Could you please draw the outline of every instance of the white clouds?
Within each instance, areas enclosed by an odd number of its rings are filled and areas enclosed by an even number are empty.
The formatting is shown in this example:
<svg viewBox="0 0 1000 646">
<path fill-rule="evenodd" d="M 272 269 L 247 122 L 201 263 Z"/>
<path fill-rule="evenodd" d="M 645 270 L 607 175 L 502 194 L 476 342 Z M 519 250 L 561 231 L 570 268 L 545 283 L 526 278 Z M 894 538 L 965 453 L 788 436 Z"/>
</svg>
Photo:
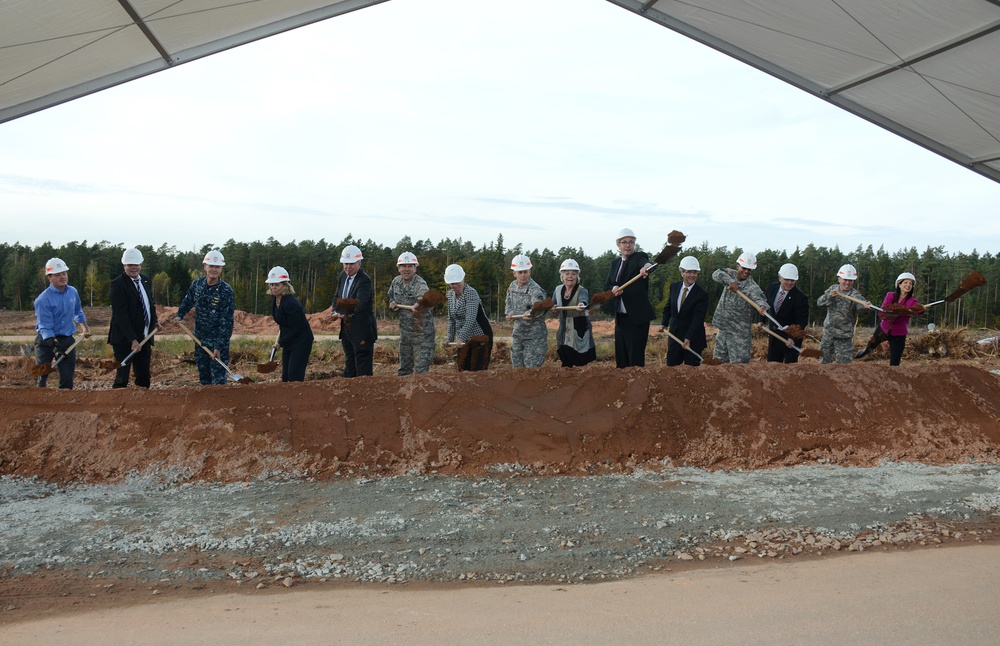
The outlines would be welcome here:
<svg viewBox="0 0 1000 646">
<path fill-rule="evenodd" d="M 672 227 L 715 245 L 793 249 L 806 244 L 903 247 L 939 244 L 943 212 L 950 222 L 978 219 L 975 236 L 954 228 L 949 250 L 1000 250 L 1000 225 L 994 218 L 1000 186 L 704 47 L 600 0 L 471 4 L 458 0 L 396 0 L 214 56 L 0 126 L 0 193 L 4 210 L 24 217 L 2 223 L 4 238 L 30 243 L 121 237 L 122 222 L 130 220 L 149 241 L 187 248 L 213 239 L 339 239 L 348 233 L 393 245 L 403 235 L 420 238 L 464 237 L 481 245 L 502 233 L 509 244 L 543 247 L 579 246 L 594 254 L 610 247 L 611 232 L 625 225 L 641 228 L 645 247 L 656 247 Z M 61 223 L 57 228 L 32 226 L 40 218 Z"/>
</svg>

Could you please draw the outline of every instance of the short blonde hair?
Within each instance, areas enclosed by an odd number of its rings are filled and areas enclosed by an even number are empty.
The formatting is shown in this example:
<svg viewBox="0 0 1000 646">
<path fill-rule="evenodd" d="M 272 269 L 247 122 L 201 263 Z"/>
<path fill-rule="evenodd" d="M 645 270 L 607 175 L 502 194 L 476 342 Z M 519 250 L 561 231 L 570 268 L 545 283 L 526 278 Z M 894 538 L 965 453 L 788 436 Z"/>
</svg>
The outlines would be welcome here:
<svg viewBox="0 0 1000 646">
<path fill-rule="evenodd" d="M 289 281 L 284 281 L 279 283 L 282 287 L 281 295 L 294 295 L 295 291 Z"/>
</svg>

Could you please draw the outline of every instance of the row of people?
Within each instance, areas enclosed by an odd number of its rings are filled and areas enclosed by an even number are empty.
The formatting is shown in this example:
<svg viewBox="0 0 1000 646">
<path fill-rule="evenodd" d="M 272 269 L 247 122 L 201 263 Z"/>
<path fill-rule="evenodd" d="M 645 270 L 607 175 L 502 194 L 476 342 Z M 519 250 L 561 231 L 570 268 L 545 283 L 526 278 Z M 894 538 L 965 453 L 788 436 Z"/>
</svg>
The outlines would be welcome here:
<svg viewBox="0 0 1000 646">
<path fill-rule="evenodd" d="M 796 363 L 803 342 L 782 332 L 787 325 L 806 327 L 809 315 L 808 298 L 796 285 L 799 270 L 789 262 L 779 269 L 778 278 L 763 291 L 751 276 L 757 264 L 753 254 L 745 251 L 736 261 L 737 268 L 715 269 L 711 279 L 726 286 L 711 322 L 718 328 L 714 357 L 724 363 L 748 363 L 753 324 L 767 325 L 774 334 L 768 343 L 767 361 Z M 552 305 L 558 313 L 557 352 L 563 367 L 583 366 L 597 358 L 589 312 L 589 293 L 580 283 L 580 266 L 571 258 L 560 265 L 560 284 L 554 290 L 551 306 L 539 307 L 548 298 L 544 289 L 531 279 L 531 259 L 520 253 L 510 262 L 513 275 L 505 300 L 505 317 L 513 322 L 511 360 L 514 367 L 538 367 L 544 363 L 549 343 L 544 317 Z M 896 281 L 896 291 L 885 294 L 883 319 L 868 347 L 853 355 L 853 335 L 858 312 L 872 306 L 854 286 L 858 271 L 849 263 L 838 270 L 838 280 L 816 302 L 828 308 L 821 347 L 824 363 L 847 363 L 868 353 L 884 340 L 890 341 L 890 365 L 900 365 L 910 314 L 892 314 L 889 305 L 898 304 L 911 312 L 920 305 L 913 295 L 915 276 L 904 272 Z M 131 371 L 138 387 L 150 386 L 150 356 L 158 321 L 149 277 L 141 273 L 142 253 L 135 247 L 122 253 L 123 272 L 109 284 L 112 315 L 108 339 L 116 361 L 131 360 L 117 369 L 113 388 L 127 387 Z M 604 290 L 612 294 L 615 317 L 615 354 L 617 367 L 643 366 L 651 321 L 656 317 L 648 296 L 648 274 L 655 266 L 644 252 L 636 250 L 636 235 L 629 229 L 622 229 L 615 241 L 619 254 L 611 263 Z M 226 384 L 235 306 L 234 290 L 220 277 L 226 260 L 220 250 L 211 250 L 203 259 L 204 276 L 193 281 L 175 314 L 178 325 L 193 308 L 197 313 L 193 334 L 207 352 L 194 352 L 201 384 Z M 373 346 L 377 339 L 373 284 L 362 268 L 363 252 L 355 244 L 344 247 L 331 319 L 341 322 L 339 335 L 345 356 L 345 378 L 373 374 Z M 68 266 L 55 257 L 45 265 L 49 286 L 36 300 L 36 364 L 50 363 L 59 356 L 60 388 L 72 388 L 76 354 L 71 348 L 77 323 L 90 335 L 77 290 L 68 284 Z M 435 350 L 434 312 L 420 301 L 430 286 L 417 272 L 419 260 L 409 251 L 397 259 L 398 274 L 388 288 L 389 309 L 400 313 L 399 375 L 428 372 Z M 709 304 L 708 291 L 696 283 L 701 269 L 697 258 L 688 255 L 680 260 L 681 280 L 671 284 L 661 319 L 662 330 L 669 332 L 667 365 L 698 365 L 707 343 L 704 324 Z M 448 319 L 447 344 L 460 347 L 475 342 L 476 352 L 459 353 L 463 369 L 480 370 L 489 366 L 494 334 L 477 290 L 466 284 L 464 268 L 454 263 L 446 268 Z M 282 381 L 303 381 L 315 337 L 283 266 L 275 266 L 266 279 L 272 298 L 272 316 L 280 331 L 273 348 L 282 350 Z M 38 384 L 44 387 L 48 376 L 42 375 Z"/>
</svg>

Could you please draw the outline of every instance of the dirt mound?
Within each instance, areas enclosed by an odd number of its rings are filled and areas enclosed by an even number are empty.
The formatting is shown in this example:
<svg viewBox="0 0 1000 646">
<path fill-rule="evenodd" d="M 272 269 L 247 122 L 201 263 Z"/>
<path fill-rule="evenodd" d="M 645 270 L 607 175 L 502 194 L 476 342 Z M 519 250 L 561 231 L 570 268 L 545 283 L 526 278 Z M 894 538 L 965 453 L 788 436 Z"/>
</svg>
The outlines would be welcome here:
<svg viewBox="0 0 1000 646">
<path fill-rule="evenodd" d="M 997 459 L 1000 442 L 1000 382 L 996 376 L 973 366 L 926 366 L 898 369 L 870 365 L 826 366 L 802 364 L 620 370 L 597 365 L 572 371 L 557 369 L 368 378 L 301 383 L 149 390 L 59 392 L 32 388 L 0 389 L 4 417 L 0 424 L 0 473 L 42 477 L 47 480 L 97 482 L 122 479 L 129 473 L 169 468 L 176 477 L 218 481 L 243 481 L 280 474 L 296 474 L 323 479 L 349 475 L 439 472 L 467 474 L 513 470 L 546 474 L 599 473 L 654 466 L 664 461 L 706 468 L 747 469 L 820 460 L 841 464 L 870 464 L 886 459 L 939 463 Z"/>
</svg>

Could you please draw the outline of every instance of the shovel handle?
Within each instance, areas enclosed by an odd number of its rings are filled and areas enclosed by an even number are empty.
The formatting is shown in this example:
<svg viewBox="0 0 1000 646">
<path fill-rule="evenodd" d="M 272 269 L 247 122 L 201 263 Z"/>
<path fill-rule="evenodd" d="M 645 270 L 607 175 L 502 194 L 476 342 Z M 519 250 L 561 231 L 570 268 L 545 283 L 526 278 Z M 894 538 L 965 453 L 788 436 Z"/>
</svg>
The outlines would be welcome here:
<svg viewBox="0 0 1000 646">
<path fill-rule="evenodd" d="M 684 346 L 684 342 L 664 327 L 664 330 L 667 336 L 679 344 L 683 347 Z M 685 351 L 686 350 L 691 353 L 698 358 L 700 362 L 704 362 L 704 358 L 698 353 L 689 347 L 685 347 Z"/>
<path fill-rule="evenodd" d="M 124 367 L 131 358 L 141 350 L 141 349 L 146 343 L 158 330 L 158 328 L 155 328 L 149 332 L 146 337 L 141 340 L 139 344 L 139 348 L 130 352 L 119 364 L 120 367 Z"/>
<path fill-rule="evenodd" d="M 623 284 L 624 285 L 619 286 L 619 290 L 622 291 L 643 277 L 641 273 L 635 276 Z M 647 270 L 647 274 L 652 271 L 658 265 L 652 262 Z"/>
<path fill-rule="evenodd" d="M 755 309 L 759 311 L 759 305 L 743 292 L 738 289 L 735 293 L 741 297 Z M 764 316 L 766 317 L 777 326 L 779 330 L 784 330 L 787 326 L 780 323 L 772 316 L 765 311 Z"/>
<path fill-rule="evenodd" d="M 552 308 L 552 311 L 586 311 L 586 307 L 582 308 L 582 309 L 575 306 L 556 306 Z"/>
<path fill-rule="evenodd" d="M 944 303 L 946 301 L 943 299 L 941 300 L 935 301 L 926 305 L 924 305 L 925 310 L 931 307 Z"/>
<path fill-rule="evenodd" d="M 243 378 L 237 376 L 223 361 L 214 355 L 213 351 L 204 346 L 196 336 L 180 321 L 176 322 L 180 328 L 203 350 L 215 361 L 221 365 L 227 373 L 234 381 L 238 382 Z"/>
<path fill-rule="evenodd" d="M 269 359 L 269 363 L 274 361 L 277 349 L 277 344 L 280 338 L 280 330 L 275 339 L 274 345 L 272 347 Z"/>
<path fill-rule="evenodd" d="M 51 364 L 51 368 L 55 369 L 68 354 L 73 351 L 78 344 L 82 341 L 85 335 L 81 333 L 68 348 L 64 351 L 62 355 Z"/>
<path fill-rule="evenodd" d="M 396 306 L 397 308 L 406 310 L 413 311 L 416 309 L 416 305 L 408 305 L 398 304 L 397 302 Z"/>
<path fill-rule="evenodd" d="M 848 295 L 843 292 L 839 292 L 837 298 L 843 298 L 861 305 L 865 305 L 866 301 Z M 870 308 L 881 312 L 885 312 L 882 308 L 869 303 Z"/>
<path fill-rule="evenodd" d="M 766 327 L 761 327 L 765 332 L 777 339 L 781 340 L 787 344 L 788 339 L 780 335 Z M 795 350 L 800 354 L 802 353 L 802 349 L 797 346 L 793 343 L 791 348 Z"/>
</svg>

